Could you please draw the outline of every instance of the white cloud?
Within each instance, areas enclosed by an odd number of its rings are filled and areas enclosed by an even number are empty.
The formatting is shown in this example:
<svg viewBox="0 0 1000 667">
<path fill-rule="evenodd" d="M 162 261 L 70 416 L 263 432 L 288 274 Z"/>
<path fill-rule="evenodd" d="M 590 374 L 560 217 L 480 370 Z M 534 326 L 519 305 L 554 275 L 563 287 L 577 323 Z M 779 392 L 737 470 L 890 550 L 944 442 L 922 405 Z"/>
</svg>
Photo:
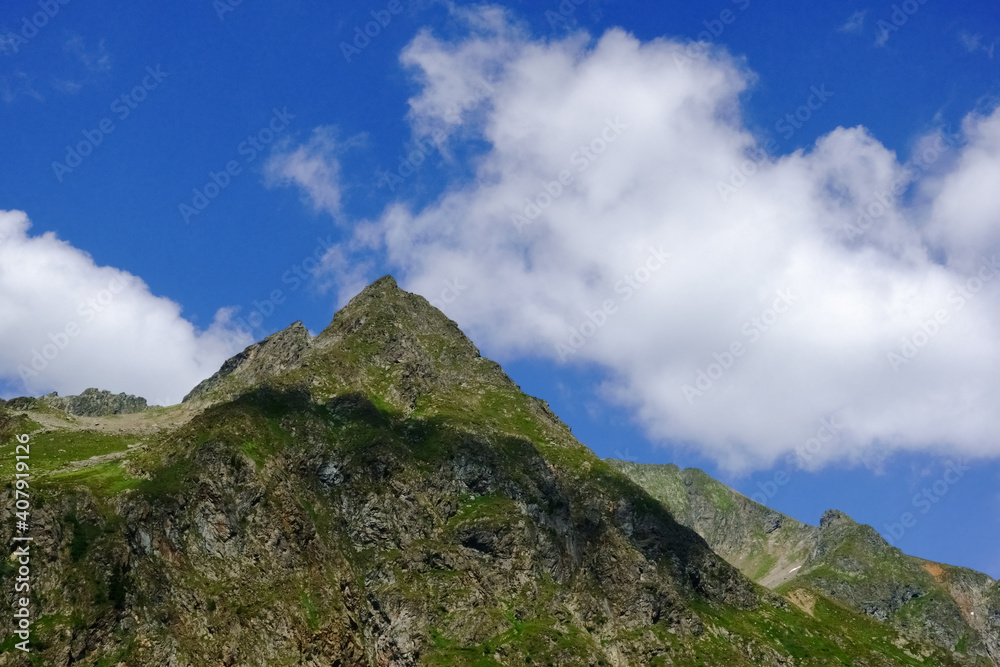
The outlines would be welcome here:
<svg viewBox="0 0 1000 667">
<path fill-rule="evenodd" d="M 847 33 L 859 34 L 863 31 L 866 15 L 867 17 L 868 9 L 855 11 L 842 26 L 840 26 L 839 31 Z"/>
<path fill-rule="evenodd" d="M 16 36 L 9 33 L 0 34 L 0 53 L 7 55 L 17 53 L 17 43 Z"/>
<path fill-rule="evenodd" d="M 988 115 L 972 114 L 965 119 L 962 129 L 968 143 L 949 170 L 926 180 L 922 185 L 930 213 L 926 227 L 926 237 L 946 254 L 949 265 L 966 272 L 974 270 L 984 254 L 993 252 L 1000 248 L 1000 203 L 994 191 L 996 183 L 1000 183 L 1000 110 Z"/>
<path fill-rule="evenodd" d="M 0 211 L 0 311 L 4 316 L 0 323 L 0 378 L 18 393 L 37 395 L 55 390 L 64 395 L 77 393 L 90 386 L 136 394 L 156 403 L 176 403 L 201 380 L 215 372 L 224 360 L 253 341 L 228 325 L 229 310 L 220 310 L 207 330 L 200 331 L 181 316 L 179 305 L 165 298 L 152 295 L 143 280 L 117 268 L 96 265 L 89 255 L 48 232 L 36 237 L 29 234 L 29 217 L 21 211 Z"/>
<path fill-rule="evenodd" d="M 992 60 L 995 49 L 1000 40 L 995 39 L 988 44 L 985 44 L 981 35 L 969 33 L 964 31 L 959 33 L 958 38 L 963 47 L 970 53 L 974 53 L 978 51 L 983 51 Z"/>
<path fill-rule="evenodd" d="M 440 132 L 446 135 L 454 132 L 469 122 L 479 112 L 494 91 L 489 82 L 516 54 L 512 51 L 525 41 L 525 33 L 507 20 L 503 10 L 495 7 L 480 8 L 453 8 L 454 14 L 477 32 L 469 39 L 457 44 L 442 42 L 434 38 L 428 30 L 422 30 L 401 54 L 401 63 L 412 71 L 417 80 L 423 87 L 420 95 L 410 100 L 410 118 L 417 136 L 431 136 Z"/>
<path fill-rule="evenodd" d="M 7 105 L 16 100 L 21 95 L 25 95 L 34 99 L 40 102 L 44 102 L 44 96 L 35 88 L 33 77 L 24 72 L 17 71 L 9 75 L 0 75 L 0 96 Z"/>
<path fill-rule="evenodd" d="M 112 59 L 106 48 L 104 40 L 100 40 L 95 47 L 88 47 L 83 37 L 79 35 L 74 35 L 68 39 L 64 45 L 64 51 L 70 54 L 87 70 L 91 72 L 105 72 L 110 70 L 112 66 Z"/>
<path fill-rule="evenodd" d="M 966 121 L 967 146 L 949 145 L 933 134 L 915 144 L 927 154 L 905 164 L 862 127 L 835 129 L 805 152 L 747 160 L 758 144 L 741 120 L 739 98 L 753 78 L 739 60 L 715 50 L 688 60 L 685 45 L 663 39 L 644 43 L 616 28 L 595 41 L 580 33 L 561 40 L 534 40 L 508 23 L 501 10 L 487 9 L 460 42 L 445 42 L 422 32 L 402 54 L 424 87 L 411 101 L 410 120 L 417 134 L 454 127 L 445 116 L 481 78 L 496 90 L 471 127 L 490 148 L 470 165 L 475 175 L 417 211 L 402 201 L 388 206 L 380 218 L 363 224 L 349 249 L 376 244 L 407 288 L 435 299 L 444 281 L 457 279 L 468 288 L 445 309 L 475 339 L 507 355 L 541 355 L 558 360 L 572 343 L 584 343 L 567 358 L 601 365 L 609 370 L 608 395 L 632 407 L 652 438 L 688 442 L 733 470 L 766 465 L 806 442 L 831 415 L 839 426 L 837 438 L 809 460 L 817 466 L 835 460 L 872 461 L 899 449 L 944 450 L 972 455 L 998 456 L 1000 338 L 1000 275 L 969 291 L 981 261 L 1000 250 L 995 188 L 1000 167 L 1000 112 Z M 718 376 L 702 394 L 685 393 L 683 385 L 697 386 L 700 371 Z M 742 356 L 727 357 L 733 343 L 741 343 Z M 720 181 L 735 187 L 720 195 Z M 597 313 L 611 300 L 613 313 Z M 663 266 L 659 249 L 672 255 Z M 750 177 L 731 176 L 741 167 Z"/>
<path fill-rule="evenodd" d="M 83 88 L 83 84 L 76 81 L 65 79 L 53 79 L 52 85 L 54 89 L 60 92 L 68 94 L 76 94 Z"/>
<path fill-rule="evenodd" d="M 283 151 L 277 148 L 264 167 L 269 185 L 295 185 L 301 188 L 311 205 L 317 210 L 323 210 L 335 218 L 339 218 L 341 214 L 341 194 L 339 153 L 342 149 L 336 139 L 336 130 L 331 127 L 320 127 L 315 129 L 308 142 L 292 150 Z"/>
</svg>

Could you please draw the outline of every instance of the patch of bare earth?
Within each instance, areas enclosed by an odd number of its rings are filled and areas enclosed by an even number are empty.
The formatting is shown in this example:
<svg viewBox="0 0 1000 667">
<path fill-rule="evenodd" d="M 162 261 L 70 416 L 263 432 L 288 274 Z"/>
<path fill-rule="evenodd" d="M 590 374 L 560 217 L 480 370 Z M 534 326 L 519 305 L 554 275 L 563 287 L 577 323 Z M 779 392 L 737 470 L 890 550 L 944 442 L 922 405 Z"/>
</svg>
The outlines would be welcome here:
<svg viewBox="0 0 1000 667">
<path fill-rule="evenodd" d="M 811 616 L 814 616 L 814 610 L 816 599 L 814 595 L 804 589 L 795 589 L 785 596 L 788 600 L 807 613 Z"/>
<path fill-rule="evenodd" d="M 940 581 L 944 572 L 943 568 L 939 564 L 930 562 L 925 562 L 922 567 L 937 580 Z"/>
</svg>

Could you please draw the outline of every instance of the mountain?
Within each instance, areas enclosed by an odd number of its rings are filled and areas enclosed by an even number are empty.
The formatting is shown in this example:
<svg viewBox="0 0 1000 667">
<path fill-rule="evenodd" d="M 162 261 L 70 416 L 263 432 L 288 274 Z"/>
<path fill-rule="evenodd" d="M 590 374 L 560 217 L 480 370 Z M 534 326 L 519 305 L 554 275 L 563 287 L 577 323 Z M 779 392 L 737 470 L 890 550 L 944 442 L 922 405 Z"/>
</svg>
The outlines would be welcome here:
<svg viewBox="0 0 1000 667">
<path fill-rule="evenodd" d="M 617 461 L 607 461 L 658 499 L 678 521 L 699 533 L 715 551 L 755 581 L 774 590 L 809 611 L 817 598 L 832 600 L 892 626 L 907 636 L 1000 664 L 1000 584 L 985 574 L 909 556 L 886 542 L 872 527 L 857 523 L 839 510 L 825 511 L 818 526 L 809 526 L 745 497 L 697 469 L 681 469 L 674 465 L 656 465 Z"/>
<path fill-rule="evenodd" d="M 729 562 L 678 513 L 613 463 L 602 461 L 578 441 L 543 401 L 525 395 L 496 363 L 484 358 L 451 320 L 385 276 L 353 298 L 315 338 L 298 323 L 244 350 L 175 406 L 81 417 L 50 401 L 18 398 L 0 407 L 0 454 L 12 461 L 15 434 L 30 434 L 30 516 L 26 532 L 16 528 L 13 476 L 3 490 L 0 540 L 30 535 L 31 653 L 19 651 L 17 634 L 0 643 L 0 665 L 108 666 L 299 665 L 714 665 L 751 666 L 836 665 L 990 666 L 991 661 L 965 647 L 944 647 L 822 593 L 807 611 L 793 595 L 758 584 Z M 13 628 L 19 563 L 13 556 L 0 565 L 1 627 Z"/>
</svg>

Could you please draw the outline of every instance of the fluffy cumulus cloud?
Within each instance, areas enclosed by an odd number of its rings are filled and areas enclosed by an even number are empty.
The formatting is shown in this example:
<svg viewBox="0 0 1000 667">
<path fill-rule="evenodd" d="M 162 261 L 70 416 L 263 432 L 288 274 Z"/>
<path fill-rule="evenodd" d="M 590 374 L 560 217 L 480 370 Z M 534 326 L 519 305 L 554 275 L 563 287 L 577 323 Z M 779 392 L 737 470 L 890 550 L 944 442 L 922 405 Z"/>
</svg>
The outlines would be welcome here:
<svg viewBox="0 0 1000 667">
<path fill-rule="evenodd" d="M 444 133 L 451 143 L 476 138 L 489 148 L 469 165 L 474 177 L 452 187 L 426 207 L 393 202 L 379 218 L 361 223 L 349 249 L 368 248 L 384 254 L 406 287 L 432 299 L 476 338 L 509 355 L 540 355 L 565 364 L 593 363 L 608 370 L 607 395 L 631 407 L 652 438 L 692 444 L 733 470 L 765 466 L 798 449 L 807 467 L 840 461 L 873 461 L 904 448 L 997 456 L 1000 427 L 1000 304 L 1000 212 L 994 190 L 1000 179 L 1000 113 L 969 117 L 958 137 L 940 132 L 916 139 L 913 156 L 896 156 L 863 127 L 837 128 L 806 151 L 769 156 L 741 119 L 740 98 L 754 79 L 741 61 L 718 50 L 660 39 L 645 43 L 616 28 L 596 38 L 580 34 L 561 39 L 534 40 L 494 8 L 467 13 L 469 32 L 450 42 L 422 32 L 401 55 L 422 88 L 410 102 L 410 121 L 417 137 Z"/>
<path fill-rule="evenodd" d="M 66 396 L 91 386 L 141 395 L 158 404 L 175 404 L 196 384 L 216 371 L 226 358 L 253 341 L 228 323 L 229 311 L 221 310 L 207 330 L 200 331 L 181 316 L 179 305 L 165 298 L 153 296 L 142 279 L 116 268 L 97 266 L 89 255 L 51 234 L 31 235 L 29 218 L 20 211 L 0 211 L 0 310 L 4 315 L 0 322 L 0 378 L 10 393 L 36 395 L 55 390 Z"/>
</svg>

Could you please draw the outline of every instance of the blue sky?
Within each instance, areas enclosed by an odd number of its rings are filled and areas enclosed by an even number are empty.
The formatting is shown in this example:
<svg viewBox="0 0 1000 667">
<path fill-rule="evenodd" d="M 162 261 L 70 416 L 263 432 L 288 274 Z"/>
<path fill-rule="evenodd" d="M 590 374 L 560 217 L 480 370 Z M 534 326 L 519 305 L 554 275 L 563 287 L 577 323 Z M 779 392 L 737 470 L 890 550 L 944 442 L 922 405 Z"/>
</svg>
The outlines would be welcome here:
<svg viewBox="0 0 1000 667">
<path fill-rule="evenodd" d="M 997 443 L 999 288 L 987 265 L 1000 246 L 1000 206 L 993 195 L 1000 172 L 1000 1 L 811 4 L 752 0 L 683 3 L 565 2 L 478 5 L 399 1 L 337 6 L 314 2 L 260 3 L 200 0 L 167 7 L 36 2 L 8 2 L 0 19 L 0 225 L 0 385 L 3 395 L 78 392 L 90 384 L 173 403 L 235 351 L 299 319 L 317 332 L 359 287 L 387 272 L 440 306 L 529 392 L 545 398 L 598 455 L 696 466 L 810 524 L 831 506 L 873 525 L 908 553 L 1000 574 L 1000 447 Z M 826 418 L 841 426 L 806 459 L 787 459 L 818 433 Z M 914 525 L 892 532 L 907 511 Z"/>
</svg>

